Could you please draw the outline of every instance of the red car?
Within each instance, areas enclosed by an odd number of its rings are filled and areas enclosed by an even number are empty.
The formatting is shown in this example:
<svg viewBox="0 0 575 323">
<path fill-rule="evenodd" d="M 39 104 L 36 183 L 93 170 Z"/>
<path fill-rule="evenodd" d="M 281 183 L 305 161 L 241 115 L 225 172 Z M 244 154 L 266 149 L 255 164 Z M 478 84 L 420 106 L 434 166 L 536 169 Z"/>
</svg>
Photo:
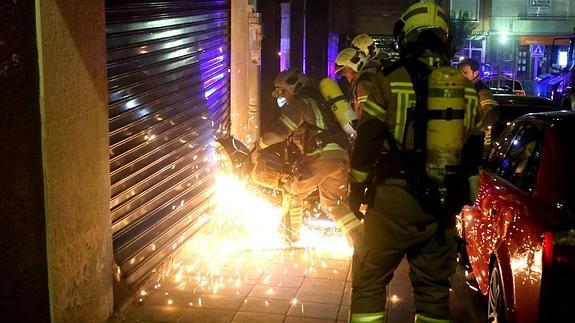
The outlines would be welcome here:
<svg viewBox="0 0 575 323">
<path fill-rule="evenodd" d="M 506 128 L 493 145 L 480 172 L 480 182 L 479 193 L 473 205 L 464 207 L 461 214 L 462 233 L 465 240 L 468 263 L 482 293 L 487 296 L 489 322 L 573 322 L 575 307 L 575 112 L 550 112 L 525 115 L 517 119 Z"/>
</svg>

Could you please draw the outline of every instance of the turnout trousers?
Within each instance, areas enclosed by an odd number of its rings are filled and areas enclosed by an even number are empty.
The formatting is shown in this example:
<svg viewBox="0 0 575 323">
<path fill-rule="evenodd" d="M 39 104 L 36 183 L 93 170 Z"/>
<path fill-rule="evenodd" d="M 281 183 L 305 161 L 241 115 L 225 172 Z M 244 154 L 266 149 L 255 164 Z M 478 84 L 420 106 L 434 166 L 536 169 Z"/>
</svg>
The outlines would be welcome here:
<svg viewBox="0 0 575 323">
<path fill-rule="evenodd" d="M 335 223 L 351 244 L 362 223 L 349 208 L 347 197 L 347 185 L 349 169 L 349 163 L 346 152 L 342 153 L 345 158 L 334 158 L 328 154 L 319 154 L 315 156 L 306 156 L 300 165 L 300 172 L 288 181 L 284 187 L 283 199 L 282 204 L 290 238 L 294 242 L 300 239 L 303 210 L 303 200 L 318 187 L 321 208 Z"/>
<path fill-rule="evenodd" d="M 375 202 L 368 208 L 364 222 L 364 236 L 355 243 L 352 268 L 353 276 L 350 315 L 351 322 L 384 322 L 387 298 L 386 291 L 396 269 L 405 256 L 409 264 L 409 276 L 413 287 L 416 312 L 416 322 L 448 322 L 449 314 L 449 279 L 455 270 L 456 262 L 455 228 L 450 225 L 440 227 L 436 216 L 423 212 L 418 202 L 405 188 L 405 180 L 389 179 L 382 184 L 376 187 Z"/>
</svg>

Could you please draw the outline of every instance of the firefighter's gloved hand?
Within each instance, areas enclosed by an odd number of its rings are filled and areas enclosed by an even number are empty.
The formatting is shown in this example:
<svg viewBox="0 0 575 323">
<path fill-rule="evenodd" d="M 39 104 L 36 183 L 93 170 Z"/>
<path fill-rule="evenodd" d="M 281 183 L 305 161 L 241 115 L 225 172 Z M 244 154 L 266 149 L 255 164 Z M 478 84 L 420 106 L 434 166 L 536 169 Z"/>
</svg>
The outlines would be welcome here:
<svg viewBox="0 0 575 323">
<path fill-rule="evenodd" d="M 260 157 L 261 153 L 261 149 L 256 145 L 255 145 L 250 154 L 252 164 L 255 164 L 258 160 Z"/>
<path fill-rule="evenodd" d="M 370 192 L 370 183 L 351 183 L 350 186 L 349 200 L 349 204 L 350 208 L 359 219 L 364 219 L 364 214 L 360 210 L 362 203 L 367 205 L 371 203 Z"/>
</svg>

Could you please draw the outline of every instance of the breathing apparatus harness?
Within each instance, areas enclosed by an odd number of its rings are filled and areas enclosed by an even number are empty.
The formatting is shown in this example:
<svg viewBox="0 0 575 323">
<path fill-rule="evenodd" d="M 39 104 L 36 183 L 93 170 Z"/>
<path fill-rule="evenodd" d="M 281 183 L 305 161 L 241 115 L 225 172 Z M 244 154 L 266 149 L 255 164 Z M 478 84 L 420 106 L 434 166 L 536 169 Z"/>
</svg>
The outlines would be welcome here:
<svg viewBox="0 0 575 323">
<path fill-rule="evenodd" d="M 311 130 L 315 131 L 315 134 L 306 139 L 304 145 L 304 154 L 309 154 L 319 149 L 325 148 L 330 143 L 338 144 L 342 148 L 349 152 L 351 149 L 351 144 L 348 138 L 328 106 L 329 104 L 318 91 L 311 89 L 305 93 L 309 98 L 301 98 L 305 103 L 311 105 L 317 104 L 318 107 L 326 124 L 326 129 L 321 129 L 316 125 L 306 124 L 306 127 Z"/>
<path fill-rule="evenodd" d="M 428 82 L 432 69 L 427 65 L 416 58 L 404 58 L 396 62 L 391 66 L 384 70 L 384 74 L 388 74 L 400 67 L 405 67 L 410 75 L 415 93 L 416 101 L 415 107 L 407 110 L 407 118 L 403 141 L 401 146 L 388 130 L 384 128 L 384 134 L 388 149 L 381 152 L 376 166 L 377 174 L 374 181 L 380 183 L 389 178 L 398 178 L 406 180 L 406 188 L 418 201 L 424 211 L 439 216 L 444 216 L 456 210 L 462 206 L 461 188 L 464 183 L 459 167 L 446 167 L 446 174 L 444 184 L 437 183 L 431 179 L 426 170 L 427 154 L 427 127 L 430 120 L 443 119 L 441 120 L 463 119 L 464 115 L 462 110 L 429 110 L 427 106 L 428 98 Z M 406 146 L 407 140 L 407 134 L 411 123 L 413 127 L 413 150 L 408 151 Z"/>
</svg>

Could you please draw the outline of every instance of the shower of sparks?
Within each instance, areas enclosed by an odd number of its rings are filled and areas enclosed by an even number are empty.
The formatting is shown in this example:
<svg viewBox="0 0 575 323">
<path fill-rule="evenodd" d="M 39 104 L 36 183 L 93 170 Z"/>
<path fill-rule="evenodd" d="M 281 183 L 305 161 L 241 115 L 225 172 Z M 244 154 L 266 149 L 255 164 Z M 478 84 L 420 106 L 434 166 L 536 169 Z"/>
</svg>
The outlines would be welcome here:
<svg viewBox="0 0 575 323">
<path fill-rule="evenodd" d="M 231 174 L 229 164 L 218 160 L 219 167 L 216 173 L 215 193 L 213 199 L 214 208 L 208 216 L 210 220 L 184 247 L 182 251 L 164 277 L 163 284 L 174 285 L 180 290 L 188 292 L 184 303 L 192 307 L 202 306 L 201 296 L 226 292 L 233 295 L 241 295 L 240 290 L 260 280 L 266 284 L 270 282 L 273 265 L 281 264 L 285 267 L 310 273 L 326 267 L 326 259 L 349 259 L 352 249 L 336 226 L 334 222 L 319 215 L 319 206 L 306 213 L 300 241 L 291 245 L 286 238 L 286 229 L 282 223 L 282 211 L 276 197 L 270 194 L 269 190 L 255 188 Z M 304 268 L 298 268 L 299 264 L 295 260 L 305 258 L 309 264 Z M 148 293 L 144 289 L 138 294 L 142 303 Z M 176 301 L 171 294 L 165 303 L 171 304 Z M 275 293 L 271 287 L 265 294 L 271 296 Z M 298 301 L 294 298 L 291 302 L 294 306 Z M 162 285 L 158 283 L 153 289 L 157 289 Z M 334 269 L 332 274 L 337 275 L 338 271 Z M 281 287 L 281 282 L 275 286 Z M 266 300 L 266 307 L 270 303 Z"/>
</svg>

